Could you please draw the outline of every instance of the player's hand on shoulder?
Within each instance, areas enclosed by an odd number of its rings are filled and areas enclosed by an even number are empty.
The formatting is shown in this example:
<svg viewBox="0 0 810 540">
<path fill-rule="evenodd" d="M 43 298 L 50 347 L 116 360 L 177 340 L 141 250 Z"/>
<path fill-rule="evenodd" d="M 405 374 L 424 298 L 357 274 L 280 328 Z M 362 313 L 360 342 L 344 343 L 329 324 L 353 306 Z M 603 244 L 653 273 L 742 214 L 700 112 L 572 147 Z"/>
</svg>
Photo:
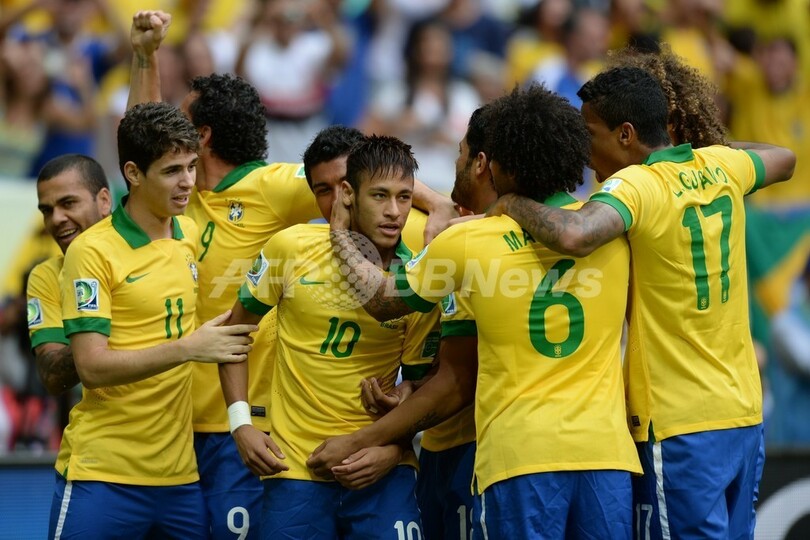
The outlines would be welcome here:
<svg viewBox="0 0 810 540">
<path fill-rule="evenodd" d="M 252 473 L 258 476 L 272 476 L 290 468 L 282 462 L 286 457 L 272 438 L 267 434 L 250 425 L 243 425 L 236 429 L 233 434 L 241 459 Z"/>
<path fill-rule="evenodd" d="M 247 355 L 252 348 L 253 339 L 249 334 L 258 330 L 258 326 L 253 324 L 245 324 L 225 325 L 231 314 L 230 310 L 204 323 L 187 338 L 189 350 L 187 355 L 190 360 L 211 363 L 226 363 L 241 362 L 247 360 Z"/>
<path fill-rule="evenodd" d="M 155 52 L 158 48 L 167 34 L 169 26 L 171 22 L 171 15 L 162 11 L 154 10 L 144 10 L 134 13 L 131 29 L 130 38 L 133 49 L 137 54 L 148 56 Z"/>
<path fill-rule="evenodd" d="M 386 446 L 365 448 L 347 457 L 341 464 L 332 468 L 335 480 L 348 489 L 361 489 L 369 486 L 381 479 L 401 462 L 403 451 L 400 446 L 391 444 Z"/>
<path fill-rule="evenodd" d="M 510 203 L 517 199 L 519 196 L 512 193 L 508 193 L 498 198 L 487 210 L 486 215 L 487 217 L 504 215 L 504 214 L 509 215 L 509 209 Z"/>
<path fill-rule="evenodd" d="M 326 479 L 333 479 L 332 467 L 339 465 L 344 460 L 363 447 L 356 442 L 353 434 L 348 434 L 330 438 L 325 441 L 317 448 L 313 452 L 309 457 L 306 464 L 313 472 L 316 476 Z"/>
<path fill-rule="evenodd" d="M 425 244 L 430 243 L 438 235 L 452 224 L 454 219 L 458 219 L 459 215 L 455 205 L 448 199 L 446 203 L 439 206 L 429 213 L 424 231 L 424 240 Z"/>
</svg>

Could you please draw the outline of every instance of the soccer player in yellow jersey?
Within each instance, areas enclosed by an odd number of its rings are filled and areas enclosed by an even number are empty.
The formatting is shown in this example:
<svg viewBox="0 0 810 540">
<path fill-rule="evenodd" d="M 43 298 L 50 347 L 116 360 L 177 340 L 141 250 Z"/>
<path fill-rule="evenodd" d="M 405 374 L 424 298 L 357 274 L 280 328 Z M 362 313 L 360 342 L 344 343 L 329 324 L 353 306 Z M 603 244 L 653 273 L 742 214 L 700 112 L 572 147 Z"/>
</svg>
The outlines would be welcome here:
<svg viewBox="0 0 810 540">
<path fill-rule="evenodd" d="M 195 79 L 182 107 L 201 134 L 201 149 L 196 186 L 186 214 L 194 220 L 200 230 L 197 262 L 199 273 L 198 321 L 205 320 L 231 306 L 246 272 L 268 238 L 289 226 L 310 221 L 320 216 L 301 164 L 266 163 L 266 125 L 263 106 L 255 89 L 244 80 L 227 75 L 214 75 Z M 244 467 L 228 429 L 227 416 L 214 366 L 194 365 L 193 370 L 193 388 L 195 448 L 214 538 L 237 538 L 244 534 L 248 540 L 260 537 L 259 513 L 262 491 L 261 483 Z M 130 104 L 161 100 L 156 51 L 166 34 L 171 20 L 170 14 L 158 11 L 142 11 L 134 14 L 132 29 L 133 62 L 132 66 Z M 251 374 L 249 392 L 252 417 L 258 429 L 268 431 L 269 378 L 273 371 L 275 311 L 264 319 L 249 361 Z M 440 217 L 452 206 L 421 186 L 414 195 L 416 202 Z"/>
<path fill-rule="evenodd" d="M 355 270 L 356 282 L 372 286 L 365 309 L 380 320 L 431 307 L 450 291 L 468 299 L 474 316 L 478 339 L 477 384 L 465 359 L 440 354 L 439 372 L 407 400 L 368 429 L 359 442 L 374 445 L 402 435 L 401 423 L 386 422 L 390 416 L 407 410 L 414 430 L 457 409 L 475 388 L 476 451 L 474 487 L 476 495 L 473 528 L 475 536 L 498 538 L 631 538 L 631 473 L 641 471 L 625 421 L 620 358 L 620 338 L 627 294 L 629 251 L 623 238 L 585 259 L 564 258 L 538 243 L 507 216 L 464 222 L 444 231 L 398 273 L 395 295 L 393 278 L 380 279 L 379 272 L 363 262 L 341 229 L 346 217 L 332 215 L 333 242 L 342 262 Z M 463 140 L 458 166 L 489 167 L 497 194 L 519 192 L 558 207 L 578 208 L 579 204 L 569 194 L 582 180 L 582 172 L 588 158 L 588 134 L 579 114 L 566 100 L 542 87 L 530 87 L 493 101 L 484 152 L 471 156 Z M 328 441 L 320 451 L 328 451 L 331 444 L 353 451 L 354 440 Z M 323 464 L 329 466 L 342 455 L 334 455 Z"/>
<path fill-rule="evenodd" d="M 92 158 L 78 154 L 67 154 L 53 159 L 44 165 L 37 178 L 38 207 L 43 216 L 45 228 L 58 244 L 63 254 L 74 238 L 111 213 L 111 196 L 107 180 L 101 165 Z M 64 261 L 64 255 L 48 259 L 33 268 L 28 279 L 27 293 L 29 334 L 39 376 L 47 391 L 53 395 L 58 395 L 80 382 L 68 341 L 63 330 L 59 277 Z"/>
<path fill-rule="evenodd" d="M 758 482 L 757 461 L 762 435 L 762 395 L 749 324 L 748 288 L 745 263 L 745 194 L 791 177 L 796 159 L 790 150 L 765 144 L 743 143 L 694 149 L 687 142 L 673 148 L 667 133 L 667 101 L 658 82 L 642 69 L 625 67 L 608 70 L 586 83 L 580 91 L 582 113 L 592 137 L 591 165 L 604 185 L 581 210 L 567 211 L 513 195 L 500 199 L 493 213 L 505 212 L 523 225 L 536 240 L 565 255 L 586 256 L 626 233 L 633 257 L 627 351 L 624 363 L 629 426 L 637 444 L 645 475 L 634 483 L 636 533 L 643 538 L 740 538 L 753 536 L 753 503 Z"/>
<path fill-rule="evenodd" d="M 75 365 L 84 388 L 82 399 L 72 410 L 57 460 L 57 484 L 51 512 L 49 538 L 102 538 L 123 532 L 128 537 L 208 538 L 209 533 L 192 443 L 190 361 L 211 362 L 245 361 L 251 339 L 244 334 L 256 330 L 254 325 L 222 326 L 229 316 L 227 312 L 194 330 L 194 317 L 197 289 L 195 226 L 182 215 L 194 184 L 199 140 L 196 130 L 179 110 L 168 104 L 152 103 L 137 106 L 127 112 L 118 129 L 119 163 L 130 193 L 115 212 L 75 240 L 66 252 L 62 280 L 62 314 L 65 335 L 70 339 Z"/>
<path fill-rule="evenodd" d="M 400 364 L 430 366 L 434 355 L 429 338 L 438 321 L 438 314 L 411 316 L 382 324 L 369 317 L 347 292 L 352 284 L 332 253 L 328 225 L 313 224 L 293 227 L 274 236 L 263 248 L 240 293 L 232 320 L 255 322 L 275 304 L 279 310 L 278 349 L 273 379 L 270 411 L 272 437 L 252 428 L 246 402 L 246 367 L 237 363 L 220 371 L 234 436 L 246 463 L 256 474 L 273 477 L 264 480 L 263 529 L 264 537 L 327 538 L 403 538 L 420 534 L 420 522 L 414 494 L 415 479 L 414 456 L 397 449 L 390 471 L 372 485 L 355 491 L 314 476 L 304 463 L 308 456 L 329 435 L 347 433 L 372 422 L 375 418 L 363 408 L 358 390 L 359 379 L 385 373 L 385 389 L 392 388 Z M 411 206 L 415 162 L 409 146 L 392 137 L 369 137 L 356 144 L 346 160 L 346 179 L 359 203 L 351 225 L 380 266 L 387 269 L 409 259 L 410 252 L 399 239 Z M 391 447 L 372 450 L 389 452 Z"/>
</svg>

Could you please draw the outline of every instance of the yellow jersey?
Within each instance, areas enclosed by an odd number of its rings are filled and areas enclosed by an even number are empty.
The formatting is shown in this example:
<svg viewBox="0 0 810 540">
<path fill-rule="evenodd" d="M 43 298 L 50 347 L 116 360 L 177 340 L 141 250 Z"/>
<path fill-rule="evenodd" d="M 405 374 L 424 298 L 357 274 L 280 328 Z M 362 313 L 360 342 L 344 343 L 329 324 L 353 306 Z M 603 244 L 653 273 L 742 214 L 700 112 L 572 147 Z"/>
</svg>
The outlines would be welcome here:
<svg viewBox="0 0 810 540">
<path fill-rule="evenodd" d="M 575 259 L 560 255 L 539 244 L 511 218 L 503 215 L 459 224 L 443 232 L 399 271 L 397 285 L 407 303 L 419 312 L 430 308 L 450 292 L 457 291 L 457 297 L 468 297 L 478 333 L 478 371 L 475 410 L 476 439 L 475 478 L 479 494 L 494 483 L 520 475 L 554 471 L 593 470 L 608 469 L 641 472 L 636 450 L 626 426 L 620 352 L 620 341 L 628 289 L 629 251 L 625 239 L 615 240 L 585 258 Z M 582 205 L 565 192 L 546 199 L 546 204 L 574 209 Z"/>
<path fill-rule="evenodd" d="M 309 224 L 291 227 L 271 238 L 263 248 L 240 291 L 240 301 L 249 312 L 262 315 L 275 306 L 278 311 L 278 331 L 277 354 L 271 385 L 271 403 L 269 411 L 273 437 L 287 457 L 285 462 L 291 469 L 273 477 L 319 481 L 304 464 L 313 450 L 329 437 L 352 433 L 376 420 L 362 407 L 359 383 L 362 378 L 378 377 L 385 392 L 392 389 L 400 366 L 431 365 L 438 343 L 438 311 L 426 315 L 414 314 L 395 320 L 381 323 L 372 318 L 347 291 L 351 284 L 341 273 L 330 243 L 328 225 Z M 396 254 L 406 261 L 411 254 L 401 242 Z M 415 466 L 414 455 L 407 455 L 402 462 Z"/>
<path fill-rule="evenodd" d="M 760 380 L 750 332 L 745 243 L 745 214 L 743 196 L 759 187 L 766 177 L 763 163 L 755 153 L 715 146 L 694 150 L 687 144 L 652 153 L 642 165 L 630 166 L 615 173 L 591 199 L 613 206 L 623 218 L 632 253 L 631 299 L 627 347 L 624 364 L 629 426 L 636 441 L 646 441 L 651 430 L 656 440 L 688 433 L 755 425 L 762 422 L 762 398 Z"/>
<path fill-rule="evenodd" d="M 33 268 L 29 276 L 27 288 L 27 319 L 30 339 L 32 349 L 46 343 L 60 343 L 69 346 L 69 341 L 65 335 L 62 322 L 62 315 L 59 278 L 64 262 L 64 257 L 61 255 L 51 258 L 39 264 Z"/>
<path fill-rule="evenodd" d="M 454 448 L 475 440 L 474 405 L 470 404 L 460 411 L 440 424 L 424 432 L 421 441 L 421 446 L 429 451 L 438 452 Z M 477 339 L 477 330 L 468 297 L 460 297 L 455 293 L 451 293 L 441 300 L 441 334 L 442 338 L 457 336 L 473 337 Z"/>
<path fill-rule="evenodd" d="M 193 331 L 197 288 L 196 251 L 197 229 L 191 219 L 181 216 L 172 219 L 173 238 L 152 241 L 130 217 L 121 205 L 111 215 L 86 231 L 73 242 L 66 253 L 62 277 L 62 313 L 65 335 L 92 332 L 107 335 L 109 349 L 139 350 L 181 338 Z M 72 409 L 55 468 L 69 480 L 88 480 L 154 486 L 186 484 L 198 480 L 191 423 L 191 365 L 187 363 L 138 382 L 94 389 L 83 388 L 81 401 Z"/>
<path fill-rule="evenodd" d="M 186 215 L 194 220 L 200 231 L 197 260 L 200 286 L 196 320 L 199 325 L 230 309 L 234 303 L 245 274 L 268 238 L 291 225 L 306 222 L 321 215 L 304 176 L 303 165 L 280 163 L 270 165 L 256 160 L 237 167 L 227 174 L 213 190 L 193 192 Z M 254 337 L 255 341 L 249 362 L 249 397 L 254 425 L 264 431 L 269 430 L 269 420 L 265 414 L 269 404 L 269 380 L 272 374 L 272 361 L 275 355 L 275 313 L 266 316 Z M 217 365 L 196 363 L 192 367 L 193 416 L 194 432 L 229 432 L 227 413 L 220 385 Z"/>
</svg>

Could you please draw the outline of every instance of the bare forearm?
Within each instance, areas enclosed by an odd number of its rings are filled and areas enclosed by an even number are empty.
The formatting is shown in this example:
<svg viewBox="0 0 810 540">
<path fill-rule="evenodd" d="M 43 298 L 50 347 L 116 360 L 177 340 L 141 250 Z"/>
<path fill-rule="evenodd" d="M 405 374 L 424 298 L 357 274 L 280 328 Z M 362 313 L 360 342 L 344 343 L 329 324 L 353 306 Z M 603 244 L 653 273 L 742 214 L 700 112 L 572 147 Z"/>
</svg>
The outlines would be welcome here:
<svg viewBox="0 0 810 540">
<path fill-rule="evenodd" d="M 450 417 L 472 401 L 474 395 L 442 377 L 433 377 L 409 398 L 371 425 L 360 430 L 356 434 L 363 447 L 384 445 L 411 438 L 417 433 L 435 426 Z"/>
<path fill-rule="evenodd" d="M 401 317 L 414 311 L 403 300 L 397 292 L 394 276 L 386 276 L 381 269 L 365 258 L 352 239 L 353 233 L 347 230 L 333 230 L 330 236 L 334 253 L 341 265 L 350 268 L 353 275 L 357 277 L 355 287 L 360 291 L 359 295 L 362 299 L 369 298 L 363 307 L 368 313 L 380 321 L 385 321 Z"/>
<path fill-rule="evenodd" d="M 238 401 L 248 401 L 248 390 L 249 372 L 247 362 L 230 364 L 219 364 L 219 372 L 220 382 L 225 400 L 226 405 L 230 405 Z"/>
<path fill-rule="evenodd" d="M 137 52 L 133 52 L 131 67 L 130 90 L 127 106 L 128 110 L 138 103 L 157 102 L 162 101 L 159 71 L 156 53 L 150 54 L 145 54 Z"/>
<path fill-rule="evenodd" d="M 608 205 L 598 202 L 589 202 L 577 211 L 568 210 L 542 204 L 526 197 L 509 196 L 505 200 L 505 213 L 511 217 L 537 241 L 559 253 L 577 257 L 586 256 L 602 245 L 624 233 L 624 223 L 619 213 Z"/>
<path fill-rule="evenodd" d="M 167 371 L 182 364 L 190 359 L 180 340 L 140 350 L 113 350 L 102 347 L 86 348 L 74 346 L 74 357 L 77 371 L 83 384 L 90 389 L 94 388 L 127 384 L 139 381 Z"/>
<path fill-rule="evenodd" d="M 76 370 L 71 349 L 68 345 L 62 347 L 41 352 L 36 354 L 36 364 L 39 377 L 49 394 L 56 396 L 71 388 L 80 382 L 79 376 Z"/>
</svg>

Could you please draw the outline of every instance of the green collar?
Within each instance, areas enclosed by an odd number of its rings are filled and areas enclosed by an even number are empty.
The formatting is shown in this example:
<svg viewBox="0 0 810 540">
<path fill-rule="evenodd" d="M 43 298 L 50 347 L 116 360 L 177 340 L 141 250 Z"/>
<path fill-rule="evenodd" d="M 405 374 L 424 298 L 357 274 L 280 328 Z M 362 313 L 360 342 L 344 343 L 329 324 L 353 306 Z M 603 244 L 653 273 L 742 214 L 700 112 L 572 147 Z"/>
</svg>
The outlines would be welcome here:
<svg viewBox="0 0 810 540">
<path fill-rule="evenodd" d="M 128 198 L 126 195 L 113 213 L 111 219 L 113 228 L 120 234 L 132 249 L 136 249 L 144 246 L 152 242 L 149 237 L 138 224 L 134 222 L 124 208 Z M 179 223 L 176 217 L 172 217 L 172 238 L 176 240 L 184 239 L 184 236 Z"/>
<path fill-rule="evenodd" d="M 558 192 L 541 201 L 537 201 L 549 206 L 558 207 L 558 208 L 577 202 L 577 200 L 567 192 Z"/>
<path fill-rule="evenodd" d="M 643 162 L 644 165 L 651 165 L 660 162 L 670 162 L 681 163 L 694 160 L 693 150 L 690 143 L 686 143 L 674 147 L 670 147 L 651 153 Z"/>
<path fill-rule="evenodd" d="M 401 237 L 395 249 L 395 256 L 404 262 L 409 261 L 413 256 L 413 252 L 406 246 Z"/>
<path fill-rule="evenodd" d="M 213 188 L 213 192 L 217 193 L 221 192 L 235 184 L 254 170 L 267 165 L 266 161 L 260 160 L 245 163 L 236 167 L 223 177 L 219 184 Z"/>
</svg>

